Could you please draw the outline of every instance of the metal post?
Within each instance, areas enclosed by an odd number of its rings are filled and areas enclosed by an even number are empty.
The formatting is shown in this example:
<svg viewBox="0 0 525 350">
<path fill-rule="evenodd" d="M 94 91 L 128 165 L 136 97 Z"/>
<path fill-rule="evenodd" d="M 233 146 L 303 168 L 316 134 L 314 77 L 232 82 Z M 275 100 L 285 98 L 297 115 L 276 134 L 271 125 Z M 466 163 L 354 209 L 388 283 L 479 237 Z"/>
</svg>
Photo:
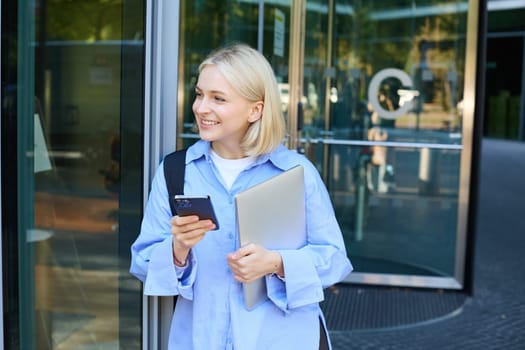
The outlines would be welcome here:
<svg viewBox="0 0 525 350">
<path fill-rule="evenodd" d="M 523 40 L 523 51 L 521 55 L 521 62 L 522 60 L 521 69 L 521 96 L 520 121 L 518 133 L 518 139 L 521 141 L 525 141 L 525 33 L 522 38 Z"/>
<path fill-rule="evenodd" d="M 359 158 L 357 179 L 356 188 L 355 218 L 355 223 L 354 228 L 356 241 L 361 241 L 363 237 L 363 230 L 364 218 L 366 206 L 366 188 L 367 184 L 366 177 L 366 166 L 370 159 L 369 155 L 361 155 Z"/>
</svg>

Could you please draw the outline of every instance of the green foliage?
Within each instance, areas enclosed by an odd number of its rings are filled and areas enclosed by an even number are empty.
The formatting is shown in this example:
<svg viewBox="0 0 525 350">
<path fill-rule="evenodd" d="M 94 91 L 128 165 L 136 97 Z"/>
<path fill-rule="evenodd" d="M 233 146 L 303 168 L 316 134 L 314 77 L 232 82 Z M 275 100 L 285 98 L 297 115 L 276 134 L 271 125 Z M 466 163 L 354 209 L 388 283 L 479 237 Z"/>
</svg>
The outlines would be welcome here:
<svg viewBox="0 0 525 350">
<path fill-rule="evenodd" d="M 41 4 L 48 4 L 45 10 L 46 16 L 46 38 L 50 41 L 85 41 L 90 42 L 108 40 L 122 40 L 122 0 L 49 0 Z"/>
</svg>

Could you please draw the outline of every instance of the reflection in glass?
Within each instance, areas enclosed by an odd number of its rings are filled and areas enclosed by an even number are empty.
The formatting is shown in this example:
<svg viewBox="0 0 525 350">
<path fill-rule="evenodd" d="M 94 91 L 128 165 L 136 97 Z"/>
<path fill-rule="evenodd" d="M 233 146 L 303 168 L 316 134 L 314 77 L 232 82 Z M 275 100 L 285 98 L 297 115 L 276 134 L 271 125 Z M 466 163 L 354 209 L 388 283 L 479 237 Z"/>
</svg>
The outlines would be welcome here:
<svg viewBox="0 0 525 350">
<path fill-rule="evenodd" d="M 37 10 L 28 8 L 20 15 L 19 38 L 27 38 L 18 58 L 20 86 L 25 89 L 25 83 L 35 88 L 24 90 L 23 99 L 34 101 L 29 112 L 19 109 L 18 123 L 19 151 L 19 216 L 23 218 L 19 236 L 20 292 L 20 347 L 27 349 L 139 348 L 141 339 L 141 284 L 129 275 L 129 246 L 139 231 L 142 202 L 142 88 L 143 52 L 143 2 L 136 2 L 131 6 L 122 1 L 96 2 L 39 1 Z"/>
<path fill-rule="evenodd" d="M 242 42 L 261 50 L 273 67 L 283 96 L 282 109 L 286 112 L 288 108 L 286 97 L 288 86 L 288 60 L 290 13 L 291 1 L 282 1 L 277 4 L 265 4 L 262 11 L 263 15 L 260 27 L 259 4 L 255 2 L 232 0 L 219 2 L 213 1 L 206 1 L 199 3 L 192 1 L 182 1 L 181 31 L 180 62 L 183 82 L 182 89 L 183 102 L 179 111 L 183 119 L 182 132 L 180 136 L 183 140 L 184 146 L 193 143 L 196 137 L 193 114 L 191 108 L 194 96 L 193 91 L 196 82 L 198 65 L 210 51 L 233 42 Z M 202 18 L 212 18 L 208 21 L 203 21 Z"/>
<path fill-rule="evenodd" d="M 192 108 L 194 91 L 198 70 L 198 64 L 213 50 L 222 45 L 234 42 L 243 42 L 257 48 L 258 34 L 258 3 L 232 0 L 227 1 L 204 1 L 200 2 L 190 1 L 181 1 L 180 44 L 180 67 L 182 83 L 180 87 L 183 100 L 179 112 L 183 117 L 182 131 L 184 140 L 184 147 L 192 144 L 196 136 Z"/>
<path fill-rule="evenodd" d="M 484 131 L 485 137 L 525 141 L 525 20 L 525 7 L 523 3 L 516 2 L 508 3 L 508 7 L 497 8 L 489 6 L 487 21 L 486 78 L 485 82 Z"/>
<path fill-rule="evenodd" d="M 465 51 L 466 9 L 456 2 L 417 1 L 403 6 L 398 3 L 367 1 L 307 1 L 303 93 L 306 99 L 302 137 L 306 154 L 316 163 L 328 186 L 342 224 L 350 256 L 358 272 L 425 275 L 430 276 L 453 276 L 454 272 L 461 137 L 461 108 Z"/>
<path fill-rule="evenodd" d="M 302 96 L 296 98 L 302 103 L 304 124 L 300 133 L 302 144 L 300 148 L 316 165 L 328 187 L 343 227 L 349 253 L 357 272 L 454 277 L 460 165 L 462 146 L 462 110 L 467 10 L 466 4 L 455 1 L 413 1 L 409 3 L 341 0 L 306 1 L 303 32 L 292 32 L 290 25 L 297 2 L 264 2 L 263 33 L 258 32 L 258 5 L 245 1 L 207 2 L 182 2 L 184 8 L 181 27 L 181 68 L 183 80 L 181 112 L 184 122 L 183 132 L 178 137 L 190 144 L 196 136 L 191 112 L 192 92 L 196 77 L 196 65 L 210 49 L 231 41 L 243 41 L 254 46 L 259 45 L 272 64 L 277 77 L 282 97 L 282 108 L 289 120 L 299 117 L 288 113 L 297 82 L 291 81 L 289 64 L 294 36 L 304 35 Z M 279 21 L 284 18 L 284 39 L 280 41 L 282 29 Z M 198 18 L 210 18 L 204 23 Z"/>
</svg>

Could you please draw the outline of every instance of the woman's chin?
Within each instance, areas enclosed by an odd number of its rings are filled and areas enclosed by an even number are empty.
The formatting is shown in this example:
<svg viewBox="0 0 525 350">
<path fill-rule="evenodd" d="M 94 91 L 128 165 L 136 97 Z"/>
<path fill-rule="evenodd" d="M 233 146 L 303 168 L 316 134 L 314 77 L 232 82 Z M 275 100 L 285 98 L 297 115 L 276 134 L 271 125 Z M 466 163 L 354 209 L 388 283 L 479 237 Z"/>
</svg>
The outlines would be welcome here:
<svg viewBox="0 0 525 350">
<path fill-rule="evenodd" d="M 215 138 L 212 133 L 200 130 L 199 131 L 199 138 L 205 141 L 207 141 L 211 142 L 215 140 Z"/>
</svg>

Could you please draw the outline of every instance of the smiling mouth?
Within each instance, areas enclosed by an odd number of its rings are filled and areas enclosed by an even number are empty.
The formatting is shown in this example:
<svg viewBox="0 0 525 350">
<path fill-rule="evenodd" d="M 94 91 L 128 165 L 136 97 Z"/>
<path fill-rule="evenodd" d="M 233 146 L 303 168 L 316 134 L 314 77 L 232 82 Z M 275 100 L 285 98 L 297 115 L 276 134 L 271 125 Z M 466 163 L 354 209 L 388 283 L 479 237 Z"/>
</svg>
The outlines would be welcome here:
<svg viewBox="0 0 525 350">
<path fill-rule="evenodd" d="M 200 119 L 202 120 L 200 121 L 202 125 L 207 126 L 212 126 L 220 124 L 218 123 L 220 122 L 209 120 Z"/>
</svg>

